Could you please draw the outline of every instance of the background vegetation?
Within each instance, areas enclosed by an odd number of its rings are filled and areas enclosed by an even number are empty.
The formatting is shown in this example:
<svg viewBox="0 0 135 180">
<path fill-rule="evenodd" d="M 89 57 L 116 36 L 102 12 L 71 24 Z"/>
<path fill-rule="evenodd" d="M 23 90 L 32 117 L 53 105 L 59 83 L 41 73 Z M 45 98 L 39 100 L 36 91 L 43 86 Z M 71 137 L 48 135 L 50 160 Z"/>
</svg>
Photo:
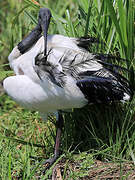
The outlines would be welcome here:
<svg viewBox="0 0 135 180">
<path fill-rule="evenodd" d="M 38 12 L 40 7 L 50 7 L 53 16 L 49 30 L 49 34 L 61 34 L 74 37 L 91 36 L 98 38 L 102 43 L 90 46 L 90 51 L 108 54 L 109 53 L 127 59 L 124 61 L 115 62 L 129 69 L 131 73 L 125 73 L 125 75 L 130 81 L 133 88 L 135 87 L 134 74 L 134 47 L 135 41 L 134 37 L 135 33 L 134 26 L 135 21 L 134 10 L 135 6 L 133 0 L 118 0 L 114 1 L 108 0 L 67 0 L 51 0 L 6 0 L 0 2 L 0 15 L 1 19 L 0 24 L 0 80 L 8 76 L 13 74 L 9 67 L 7 58 L 12 49 L 21 39 L 29 33 L 36 24 Z M 74 112 L 65 114 L 65 125 L 63 133 L 61 151 L 63 152 L 61 157 L 63 165 L 62 166 L 63 170 L 62 179 L 78 179 L 90 177 L 89 172 L 97 160 L 108 163 L 112 162 L 117 164 L 118 176 L 122 179 L 127 178 L 131 179 L 135 162 L 135 101 L 135 97 L 131 102 L 124 104 L 96 105 L 79 110 L 74 110 Z M 50 117 L 49 121 L 43 123 L 38 112 L 31 112 L 20 107 L 7 96 L 1 88 L 0 91 L 0 179 L 36 179 L 40 177 L 40 179 L 50 179 L 52 172 L 52 168 L 47 171 L 45 175 L 38 173 L 40 164 L 36 159 L 36 157 L 47 158 L 52 156 L 54 143 L 55 130 L 54 126 L 55 122 L 55 117 Z M 125 173 L 123 163 L 133 164 L 131 169 Z M 96 179 L 100 178 L 101 173 Z M 109 169 L 105 170 L 109 173 Z"/>
</svg>

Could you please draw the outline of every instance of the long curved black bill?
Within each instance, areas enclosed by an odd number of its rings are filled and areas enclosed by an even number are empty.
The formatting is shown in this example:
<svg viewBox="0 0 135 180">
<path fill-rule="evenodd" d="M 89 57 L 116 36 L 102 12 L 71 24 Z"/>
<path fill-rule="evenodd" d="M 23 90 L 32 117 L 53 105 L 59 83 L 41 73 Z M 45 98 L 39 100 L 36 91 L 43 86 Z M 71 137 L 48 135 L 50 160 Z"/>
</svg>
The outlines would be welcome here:
<svg viewBox="0 0 135 180">
<path fill-rule="evenodd" d="M 49 9 L 47 8 L 41 8 L 39 12 L 39 21 L 43 32 L 44 40 L 44 53 L 45 59 L 47 56 L 47 36 L 48 28 L 50 23 L 51 13 Z"/>
</svg>

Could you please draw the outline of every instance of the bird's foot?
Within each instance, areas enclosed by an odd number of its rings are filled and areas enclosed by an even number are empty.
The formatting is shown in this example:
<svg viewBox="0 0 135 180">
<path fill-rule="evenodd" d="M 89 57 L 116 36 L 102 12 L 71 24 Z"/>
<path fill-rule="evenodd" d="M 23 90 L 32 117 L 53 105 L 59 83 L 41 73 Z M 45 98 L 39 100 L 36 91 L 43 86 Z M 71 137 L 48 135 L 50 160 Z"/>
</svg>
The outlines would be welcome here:
<svg viewBox="0 0 135 180">
<path fill-rule="evenodd" d="M 54 156 L 51 158 L 47 159 L 47 160 L 42 162 L 42 164 L 45 168 L 43 171 L 44 174 L 45 172 L 45 171 L 51 167 L 55 162 L 57 160 L 58 156 Z"/>
</svg>

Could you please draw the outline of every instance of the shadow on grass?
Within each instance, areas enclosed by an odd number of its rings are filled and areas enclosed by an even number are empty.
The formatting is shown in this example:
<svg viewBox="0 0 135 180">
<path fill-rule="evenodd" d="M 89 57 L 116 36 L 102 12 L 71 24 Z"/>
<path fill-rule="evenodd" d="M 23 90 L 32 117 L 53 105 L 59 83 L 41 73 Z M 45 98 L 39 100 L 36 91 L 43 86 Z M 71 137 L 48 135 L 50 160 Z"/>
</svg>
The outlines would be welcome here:
<svg viewBox="0 0 135 180">
<path fill-rule="evenodd" d="M 116 156 L 122 152 L 121 156 L 122 154 L 123 156 L 126 152 L 125 143 L 127 148 L 128 144 L 127 139 L 130 139 L 131 141 L 135 140 L 135 136 L 133 137 L 135 126 L 133 105 L 132 104 L 124 104 L 126 105 L 113 103 L 111 104 L 100 104 L 84 107 L 86 108 L 80 109 L 75 109 L 73 113 L 67 113 L 65 116 L 64 142 L 63 140 L 64 147 L 71 148 L 70 150 L 82 151 L 97 150 L 102 150 L 109 147 L 112 147 L 112 153 Z"/>
</svg>

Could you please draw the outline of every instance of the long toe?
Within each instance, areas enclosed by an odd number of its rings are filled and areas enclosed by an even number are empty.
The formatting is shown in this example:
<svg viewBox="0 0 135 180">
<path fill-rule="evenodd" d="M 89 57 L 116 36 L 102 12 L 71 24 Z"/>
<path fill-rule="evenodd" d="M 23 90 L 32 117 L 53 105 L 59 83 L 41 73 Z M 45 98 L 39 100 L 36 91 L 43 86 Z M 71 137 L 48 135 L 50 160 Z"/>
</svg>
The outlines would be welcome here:
<svg viewBox="0 0 135 180">
<path fill-rule="evenodd" d="M 45 168 L 43 171 L 44 174 L 45 172 L 45 171 L 51 167 L 55 162 L 59 156 L 54 156 L 51 158 L 47 159 L 47 160 L 42 162 L 42 164 Z"/>
</svg>

